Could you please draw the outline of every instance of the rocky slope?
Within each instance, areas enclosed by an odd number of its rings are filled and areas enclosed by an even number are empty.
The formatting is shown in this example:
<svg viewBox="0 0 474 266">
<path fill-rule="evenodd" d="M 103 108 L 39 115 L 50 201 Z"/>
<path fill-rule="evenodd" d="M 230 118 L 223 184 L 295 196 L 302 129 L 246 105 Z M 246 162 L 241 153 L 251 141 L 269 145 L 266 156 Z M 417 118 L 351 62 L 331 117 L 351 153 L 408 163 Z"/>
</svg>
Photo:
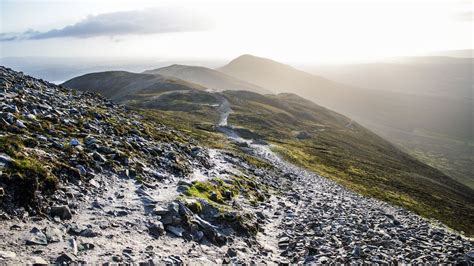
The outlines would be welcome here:
<svg viewBox="0 0 474 266">
<path fill-rule="evenodd" d="M 74 91 L 0 67 L 0 146 L 0 206 L 0 263 L 36 263 L 93 262 L 194 263 L 206 264 L 225 263 L 350 262 L 469 263 L 474 257 L 472 241 L 407 211 L 354 193 L 323 177 L 295 166 L 277 157 L 267 145 L 254 143 L 237 137 L 232 127 L 225 127 L 230 136 L 221 140 L 229 146 L 225 149 L 209 148 L 190 138 L 187 133 L 170 128 L 145 112 L 116 105 L 93 93 Z"/>
</svg>

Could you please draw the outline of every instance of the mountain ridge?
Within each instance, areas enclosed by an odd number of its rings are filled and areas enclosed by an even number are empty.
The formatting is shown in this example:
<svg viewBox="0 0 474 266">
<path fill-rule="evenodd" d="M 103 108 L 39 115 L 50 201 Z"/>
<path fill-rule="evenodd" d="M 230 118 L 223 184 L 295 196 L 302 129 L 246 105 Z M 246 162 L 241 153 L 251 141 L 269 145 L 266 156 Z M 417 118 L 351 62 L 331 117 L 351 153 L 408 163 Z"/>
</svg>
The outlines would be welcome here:
<svg viewBox="0 0 474 266">
<path fill-rule="evenodd" d="M 124 71 L 107 71 L 103 72 L 90 73 L 70 79 L 62 84 L 63 86 L 77 88 L 75 89 L 87 90 L 100 93 L 104 96 L 116 101 L 122 101 L 135 95 L 146 94 L 158 94 L 178 90 L 205 90 L 206 88 L 196 84 L 175 78 L 162 75 L 158 75 L 135 73 Z"/>
<path fill-rule="evenodd" d="M 455 97 L 435 97 L 431 95 L 419 95 L 379 89 L 381 85 L 370 89 L 329 81 L 322 77 L 313 75 L 284 64 L 271 60 L 247 55 L 236 59 L 218 69 L 225 73 L 253 83 L 276 92 L 292 92 L 311 100 L 321 105 L 350 117 L 408 151 L 422 160 L 447 172 L 466 184 L 474 188 L 474 183 L 469 173 L 472 169 L 472 157 L 463 146 L 470 145 L 474 137 L 472 132 L 471 103 L 470 99 Z M 442 71 L 434 71 L 440 80 L 444 77 Z M 470 88 L 465 88 L 466 94 Z"/>
<path fill-rule="evenodd" d="M 151 70 L 144 71 L 143 73 L 152 74 L 161 74 L 166 76 L 170 76 L 198 84 L 207 88 L 219 91 L 230 90 L 245 90 L 252 91 L 264 94 L 271 92 L 258 86 L 236 78 L 206 67 L 174 64 L 169 66 Z"/>
</svg>

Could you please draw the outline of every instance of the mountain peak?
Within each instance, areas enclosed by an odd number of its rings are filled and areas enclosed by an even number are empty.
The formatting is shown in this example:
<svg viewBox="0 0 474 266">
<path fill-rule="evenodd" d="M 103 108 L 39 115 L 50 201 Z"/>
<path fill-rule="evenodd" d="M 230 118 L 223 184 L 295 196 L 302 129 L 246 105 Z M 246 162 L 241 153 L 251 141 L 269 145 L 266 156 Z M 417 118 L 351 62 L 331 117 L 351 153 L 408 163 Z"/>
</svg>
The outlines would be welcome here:
<svg viewBox="0 0 474 266">
<path fill-rule="evenodd" d="M 285 65 L 283 64 L 278 62 L 267 58 L 255 56 L 250 54 L 244 54 L 232 60 L 228 63 L 228 65 L 243 64 L 270 64 Z"/>
</svg>

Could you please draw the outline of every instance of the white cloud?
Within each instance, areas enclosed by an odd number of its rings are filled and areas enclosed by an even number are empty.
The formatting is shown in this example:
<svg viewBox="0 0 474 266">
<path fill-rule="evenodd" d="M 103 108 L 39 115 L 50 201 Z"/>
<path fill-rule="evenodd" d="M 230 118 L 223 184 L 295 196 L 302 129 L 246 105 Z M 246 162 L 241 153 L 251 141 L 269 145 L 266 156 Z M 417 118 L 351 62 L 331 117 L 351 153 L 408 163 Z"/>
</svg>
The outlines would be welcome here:
<svg viewBox="0 0 474 266">
<path fill-rule="evenodd" d="M 34 40 L 56 38 L 66 37 L 87 38 L 103 36 L 138 35 L 180 32 L 202 31 L 212 28 L 212 23 L 207 19 L 198 15 L 194 12 L 173 8 L 150 8 L 148 9 L 107 13 L 101 14 L 94 16 L 89 16 L 81 21 L 64 27 L 43 32 L 34 30 L 30 30 L 20 33 L 0 33 L 0 41 L 29 40 Z"/>
</svg>

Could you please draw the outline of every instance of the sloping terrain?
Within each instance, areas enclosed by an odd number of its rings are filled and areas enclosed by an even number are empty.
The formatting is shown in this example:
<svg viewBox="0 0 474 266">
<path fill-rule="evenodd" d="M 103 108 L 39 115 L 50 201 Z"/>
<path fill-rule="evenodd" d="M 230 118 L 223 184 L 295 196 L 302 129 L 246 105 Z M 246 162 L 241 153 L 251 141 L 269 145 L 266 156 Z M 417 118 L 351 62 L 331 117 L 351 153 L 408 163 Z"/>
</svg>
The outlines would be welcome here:
<svg viewBox="0 0 474 266">
<path fill-rule="evenodd" d="M 195 66 L 179 65 L 174 65 L 152 70 L 148 70 L 142 73 L 149 74 L 157 74 L 174 77 L 194 83 L 216 91 L 233 90 L 243 90 L 266 94 L 271 93 L 270 91 L 250 83 L 238 79 L 215 70 L 204 67 Z"/>
<path fill-rule="evenodd" d="M 215 115 L 205 114 L 212 110 L 205 99 L 201 102 L 204 108 L 191 111 L 165 111 L 154 108 L 144 110 L 116 105 L 93 93 L 68 89 L 0 67 L 0 141 L 0 192 L 0 262 L 29 264 L 66 263 L 139 263 L 143 265 L 170 264 L 329 263 L 471 263 L 474 259 L 473 242 L 435 222 L 426 220 L 407 210 L 356 193 L 322 176 L 292 164 L 278 156 L 272 149 L 290 148 L 293 152 L 301 148 L 294 144 L 284 145 L 273 140 L 270 133 L 275 132 L 284 141 L 294 134 L 298 140 L 309 140 L 316 134 L 309 129 L 326 129 L 332 135 L 340 131 L 349 144 L 359 133 L 368 138 L 359 148 L 371 141 L 384 153 L 384 140 L 370 139 L 371 133 L 342 116 L 292 95 L 265 96 L 248 92 L 226 92 L 214 96 L 221 103 L 213 108 Z M 242 120 L 253 121 L 258 112 L 264 118 L 285 116 L 279 120 L 268 120 L 258 132 L 251 121 L 248 128 L 233 127 Z M 181 97 L 178 92 L 170 93 L 181 101 L 192 100 L 185 91 Z M 289 129 L 298 128 L 305 131 L 290 132 L 280 125 L 287 120 Z M 396 150 L 387 155 L 396 163 L 399 158 Z M 340 161 L 349 161 L 351 157 L 338 155 Z M 426 166 L 420 165 L 420 174 L 426 171 Z M 466 213 L 458 219 L 471 219 Z M 296 163 L 303 165 L 302 161 L 292 157 Z M 266 145 L 265 140 L 275 144 Z"/>
<path fill-rule="evenodd" d="M 242 91 L 227 91 L 222 93 L 230 104 L 226 113 L 230 124 L 239 127 L 232 130 L 238 135 L 245 138 L 264 139 L 272 142 L 279 153 L 291 161 L 325 175 L 359 192 L 406 207 L 424 216 L 439 219 L 449 226 L 472 234 L 472 206 L 474 194 L 472 190 L 439 171 L 420 162 L 348 118 L 331 111 L 293 94 L 266 95 Z M 133 106 L 172 111 L 167 114 L 196 128 L 206 128 L 214 132 L 213 125 L 222 119 L 216 115 L 219 103 L 224 101 L 218 94 L 201 91 L 185 92 L 175 91 L 151 99 L 147 98 L 134 102 Z M 466 217 L 461 221 L 457 220 L 461 216 Z"/>
<path fill-rule="evenodd" d="M 472 112 L 473 100 L 473 58 L 432 57 L 397 58 L 386 62 L 349 65 L 311 67 L 307 69 L 313 73 L 341 82 L 375 90 L 386 90 L 409 95 L 413 98 L 412 105 L 420 105 L 415 113 L 410 105 L 403 107 L 412 113 L 410 120 L 423 122 L 408 124 L 402 128 L 386 124 L 371 124 L 371 128 L 381 135 L 404 148 L 411 154 L 430 165 L 440 169 L 451 176 L 474 188 L 474 179 L 471 175 L 474 171 L 473 144 L 473 119 L 468 117 Z M 464 123 L 464 126 L 460 127 L 459 122 Z M 423 116 L 422 112 L 429 114 Z"/>
<path fill-rule="evenodd" d="M 326 109 L 295 95 L 286 94 L 264 97 L 256 94 L 240 92 L 224 92 L 230 101 L 233 112 L 229 117 L 229 124 L 247 128 L 264 137 L 265 140 L 275 144 L 274 148 L 287 159 L 307 168 L 330 177 L 359 192 L 409 208 L 425 216 L 439 219 L 451 226 L 473 233 L 472 220 L 474 194 L 473 190 L 459 183 L 441 172 L 418 161 L 350 119 Z"/>
<path fill-rule="evenodd" d="M 185 90 L 203 90 L 205 88 L 195 84 L 171 77 L 166 77 L 161 75 L 141 74 L 122 71 L 109 71 L 105 72 L 91 73 L 71 79 L 62 84 L 62 85 L 82 90 L 86 90 L 99 93 L 105 97 L 115 101 L 133 101 L 137 97 L 149 97 L 160 94 L 165 92 Z"/>
<path fill-rule="evenodd" d="M 146 113 L 117 105 L 93 93 L 71 90 L 0 67 L 0 104 L 0 220 L 0 261 L 38 264 L 80 262 L 130 262 L 179 263 L 193 261 L 210 264 L 223 259 L 228 249 L 235 250 L 246 243 L 255 243 L 255 235 L 266 222 L 255 216 L 262 209 L 269 196 L 286 183 L 282 174 L 252 156 L 230 149 L 226 151 L 207 148 L 193 140 L 184 132 L 167 127 Z M 215 133 L 201 132 L 200 138 L 226 143 L 225 138 L 218 138 Z M 248 260 L 263 248 L 256 244 L 243 259 Z M 201 253 L 189 253 L 196 243 L 202 243 Z M 204 250 L 208 245 L 216 245 L 215 249 Z M 227 244 L 225 249 L 218 248 Z"/>
<path fill-rule="evenodd" d="M 452 65 L 452 59 L 433 67 L 433 58 L 413 69 L 408 67 L 404 72 L 414 69 L 408 76 L 396 75 L 401 71 L 389 71 L 385 76 L 392 77 L 386 80 L 387 88 L 383 89 L 383 82 L 376 82 L 378 77 L 384 77 L 380 72 L 384 70 L 380 67 L 373 73 L 366 73 L 367 79 L 363 78 L 364 83 L 355 81 L 347 85 L 329 80 L 268 59 L 245 55 L 234 60 L 218 70 L 276 92 L 291 92 L 350 117 L 378 134 L 408 151 L 419 159 L 450 174 L 458 180 L 473 187 L 472 171 L 473 159 L 471 150 L 473 141 L 472 112 L 472 81 L 472 67 L 467 59 L 456 59 L 464 63 Z M 365 85 L 371 81 L 377 85 L 367 88 L 356 87 L 356 85 Z M 423 64 L 426 74 L 421 74 L 419 70 Z M 426 75 L 435 76 L 435 78 L 427 79 Z M 424 81 L 425 87 L 418 88 Z M 398 91 L 393 88 L 400 84 Z M 429 85 L 435 83 L 437 87 Z"/>
</svg>

